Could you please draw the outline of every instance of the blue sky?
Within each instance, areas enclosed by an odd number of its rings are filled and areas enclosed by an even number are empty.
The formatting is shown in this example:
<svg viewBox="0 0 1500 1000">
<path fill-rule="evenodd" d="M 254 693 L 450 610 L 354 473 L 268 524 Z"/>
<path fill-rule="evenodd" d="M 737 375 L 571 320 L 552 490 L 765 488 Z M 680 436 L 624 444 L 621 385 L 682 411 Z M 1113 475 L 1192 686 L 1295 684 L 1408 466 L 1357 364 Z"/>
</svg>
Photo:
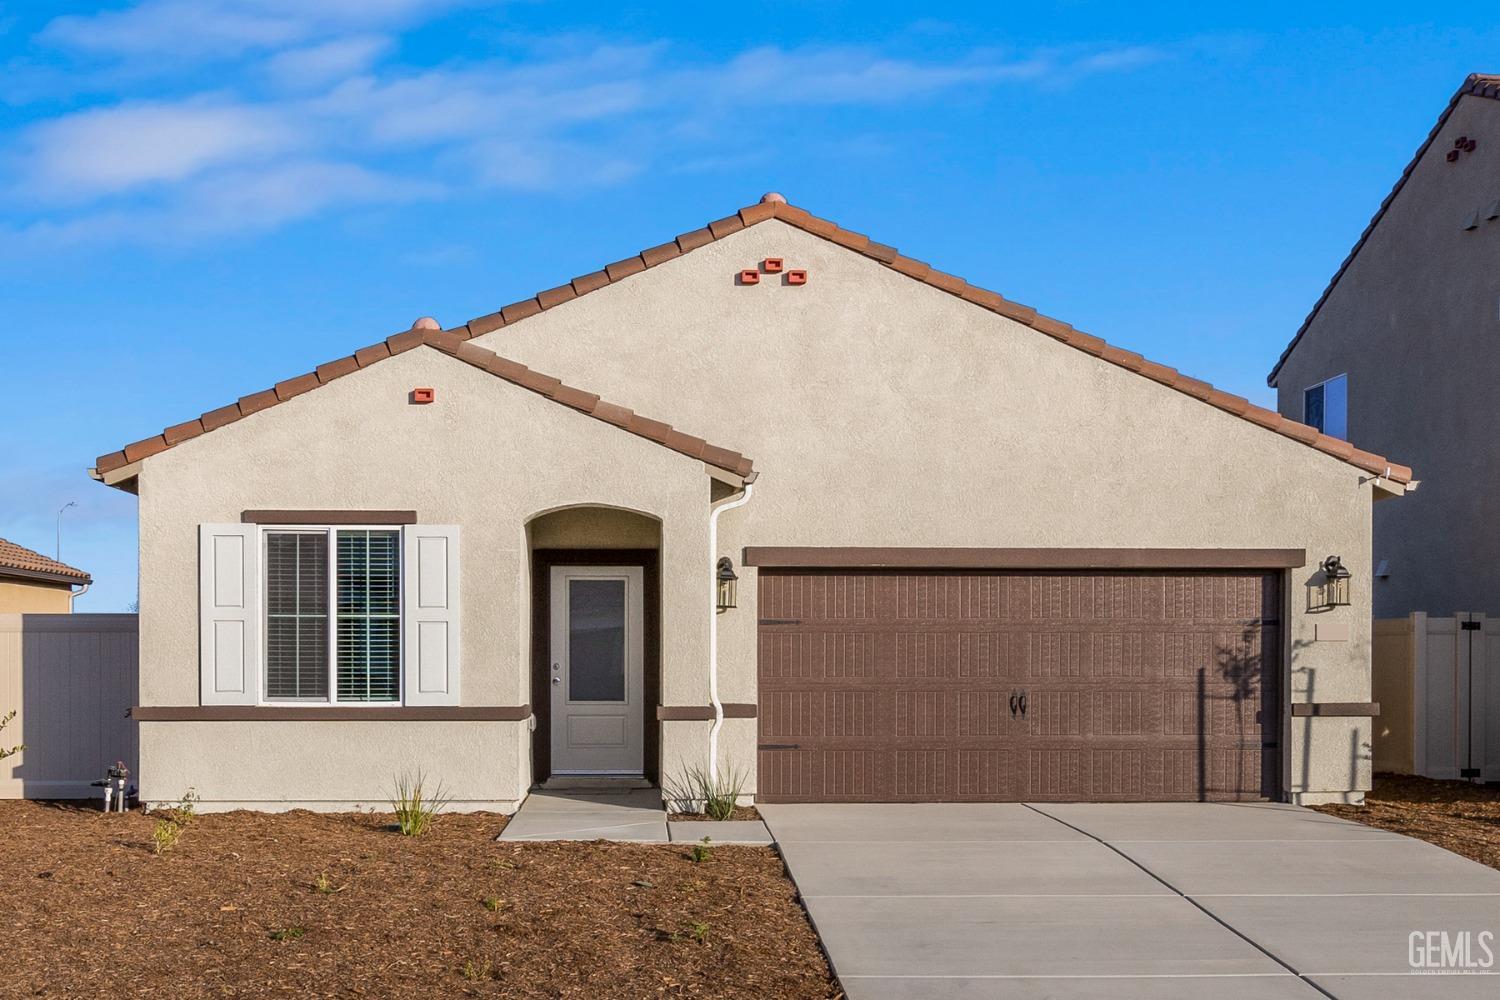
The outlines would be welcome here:
<svg viewBox="0 0 1500 1000">
<path fill-rule="evenodd" d="M 1177 5 L 880 3 L 760 4 L 475 3 L 385 0 L 149 0 L 133 5 L 0 3 L 0 298 L 9 322 L 0 338 L 0 536 L 51 553 L 56 510 L 66 501 L 62 556 L 98 579 L 79 610 L 122 610 L 136 598 L 134 499 L 85 478 L 94 457 L 406 327 L 419 314 L 459 323 L 715 219 L 775 188 L 800 205 L 1112 341 L 1264 403 L 1266 372 L 1466 72 L 1500 69 L 1500 27 L 1481 9 L 1443 8 L 1449 23 L 1419 21 L 1413 5 Z"/>
</svg>

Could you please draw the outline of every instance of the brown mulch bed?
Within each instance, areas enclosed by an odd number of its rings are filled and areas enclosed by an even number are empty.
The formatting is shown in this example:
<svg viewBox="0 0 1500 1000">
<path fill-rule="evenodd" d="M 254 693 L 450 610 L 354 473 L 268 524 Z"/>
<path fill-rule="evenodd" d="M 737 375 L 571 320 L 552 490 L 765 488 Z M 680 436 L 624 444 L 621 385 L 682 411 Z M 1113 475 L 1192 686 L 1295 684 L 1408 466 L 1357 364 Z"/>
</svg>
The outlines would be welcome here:
<svg viewBox="0 0 1500 1000">
<path fill-rule="evenodd" d="M 107 814 L 68 805 L 0 801 L 0 992 L 9 997 L 260 997 L 793 998 L 824 1000 L 841 997 L 778 855 L 768 848 L 720 846 L 696 864 L 681 846 L 593 843 L 497 843 L 505 818 L 494 814 L 441 815 L 426 836 L 408 839 L 389 829 L 389 815 L 240 812 L 193 819 L 175 848 L 158 857 L 150 847 L 154 818 L 137 813 Z"/>
<path fill-rule="evenodd" d="M 1364 806 L 1335 805 L 1314 807 L 1320 812 L 1421 839 L 1491 867 L 1500 869 L 1500 788 L 1459 781 L 1444 781 L 1401 775 L 1377 774 Z"/>
<path fill-rule="evenodd" d="M 761 819 L 760 815 L 754 806 L 736 806 L 732 815 L 728 818 L 732 821 L 748 821 Z M 669 819 L 676 821 L 712 821 L 708 815 L 701 813 L 691 813 L 683 812 L 670 814 Z"/>
</svg>

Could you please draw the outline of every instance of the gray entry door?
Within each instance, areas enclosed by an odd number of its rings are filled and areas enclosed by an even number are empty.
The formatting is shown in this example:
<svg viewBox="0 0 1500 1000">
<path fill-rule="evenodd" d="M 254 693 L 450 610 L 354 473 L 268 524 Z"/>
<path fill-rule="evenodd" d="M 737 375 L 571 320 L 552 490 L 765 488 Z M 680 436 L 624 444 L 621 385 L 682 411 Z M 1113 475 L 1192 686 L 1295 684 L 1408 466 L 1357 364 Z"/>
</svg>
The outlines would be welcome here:
<svg viewBox="0 0 1500 1000">
<path fill-rule="evenodd" d="M 640 567 L 558 566 L 551 569 L 551 757 L 553 774 L 642 774 L 644 758 L 643 651 L 643 572 Z"/>
</svg>

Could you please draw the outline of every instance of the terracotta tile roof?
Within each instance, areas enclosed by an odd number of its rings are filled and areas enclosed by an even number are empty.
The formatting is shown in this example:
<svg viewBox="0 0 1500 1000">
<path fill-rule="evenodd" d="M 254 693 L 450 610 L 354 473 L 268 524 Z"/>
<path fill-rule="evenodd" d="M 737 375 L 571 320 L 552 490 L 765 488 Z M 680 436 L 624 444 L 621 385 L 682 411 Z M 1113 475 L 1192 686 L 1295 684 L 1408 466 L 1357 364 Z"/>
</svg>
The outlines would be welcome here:
<svg viewBox="0 0 1500 1000">
<path fill-rule="evenodd" d="M 96 472 L 101 475 L 148 457 L 373 364 L 421 346 L 434 348 L 482 371 L 670 449 L 748 479 L 755 477 L 752 461 L 742 455 L 637 414 L 627 408 L 601 400 L 597 395 L 570 386 L 470 342 L 461 332 L 412 329 L 399 333 L 346 357 L 318 366 L 315 371 L 280 382 L 272 388 L 242 398 L 237 402 L 209 412 L 97 459 Z"/>
<path fill-rule="evenodd" d="M 1279 358 L 1267 377 L 1267 384 L 1274 386 L 1277 375 L 1314 320 L 1340 280 L 1354 260 L 1445 124 L 1462 97 L 1466 95 L 1500 100 L 1500 75 L 1470 74 L 1453 95 L 1430 132 L 1379 207 Z"/>
<path fill-rule="evenodd" d="M 774 218 L 863 255 L 923 283 L 1032 328 L 1063 343 L 1349 463 L 1373 475 L 1404 484 L 1412 482 L 1412 470 L 1285 417 L 1129 351 L 1113 347 L 1097 337 L 930 266 L 785 202 L 763 201 L 641 253 L 436 335 L 429 342 L 463 358 L 456 345 L 528 318 L 742 230 Z M 294 379 L 156 435 L 98 460 L 99 473 L 120 467 L 359 368 L 361 351 L 352 356 L 319 367 L 315 373 Z M 552 397 L 556 381 L 532 373 L 530 382 L 510 379 Z M 656 423 L 633 417 L 652 439 L 666 444 L 667 433 Z M 378 353 L 404 338 L 422 338 L 421 331 L 408 331 L 364 351 Z M 604 420 L 614 410 L 609 404 L 596 403 L 592 413 Z M 494 365 L 523 367 L 496 357 Z M 747 468 L 749 461 L 725 451 Z"/>
<path fill-rule="evenodd" d="M 0 537 L 0 577 L 16 576 L 75 584 L 87 584 L 92 582 L 89 574 Z"/>
</svg>

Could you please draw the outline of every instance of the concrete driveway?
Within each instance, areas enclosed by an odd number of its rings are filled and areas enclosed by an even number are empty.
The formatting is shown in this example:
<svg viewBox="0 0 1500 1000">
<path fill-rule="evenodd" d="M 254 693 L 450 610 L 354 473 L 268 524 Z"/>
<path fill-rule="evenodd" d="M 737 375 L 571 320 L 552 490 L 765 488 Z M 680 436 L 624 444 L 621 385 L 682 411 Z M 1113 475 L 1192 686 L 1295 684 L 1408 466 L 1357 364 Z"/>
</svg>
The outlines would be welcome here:
<svg viewBox="0 0 1500 1000">
<path fill-rule="evenodd" d="M 1031 998 L 1141 1000 L 1376 998 L 1493 998 L 1500 995 L 1500 961 L 1492 974 L 1413 974 L 1409 956 L 1411 932 L 1447 932 L 1451 943 L 1469 931 L 1474 962 L 1486 957 L 1476 938 L 1484 930 L 1498 937 L 1489 945 L 1500 960 L 1500 873 L 1425 843 L 1284 804 L 1123 804 L 760 805 L 850 1000 Z"/>
</svg>

